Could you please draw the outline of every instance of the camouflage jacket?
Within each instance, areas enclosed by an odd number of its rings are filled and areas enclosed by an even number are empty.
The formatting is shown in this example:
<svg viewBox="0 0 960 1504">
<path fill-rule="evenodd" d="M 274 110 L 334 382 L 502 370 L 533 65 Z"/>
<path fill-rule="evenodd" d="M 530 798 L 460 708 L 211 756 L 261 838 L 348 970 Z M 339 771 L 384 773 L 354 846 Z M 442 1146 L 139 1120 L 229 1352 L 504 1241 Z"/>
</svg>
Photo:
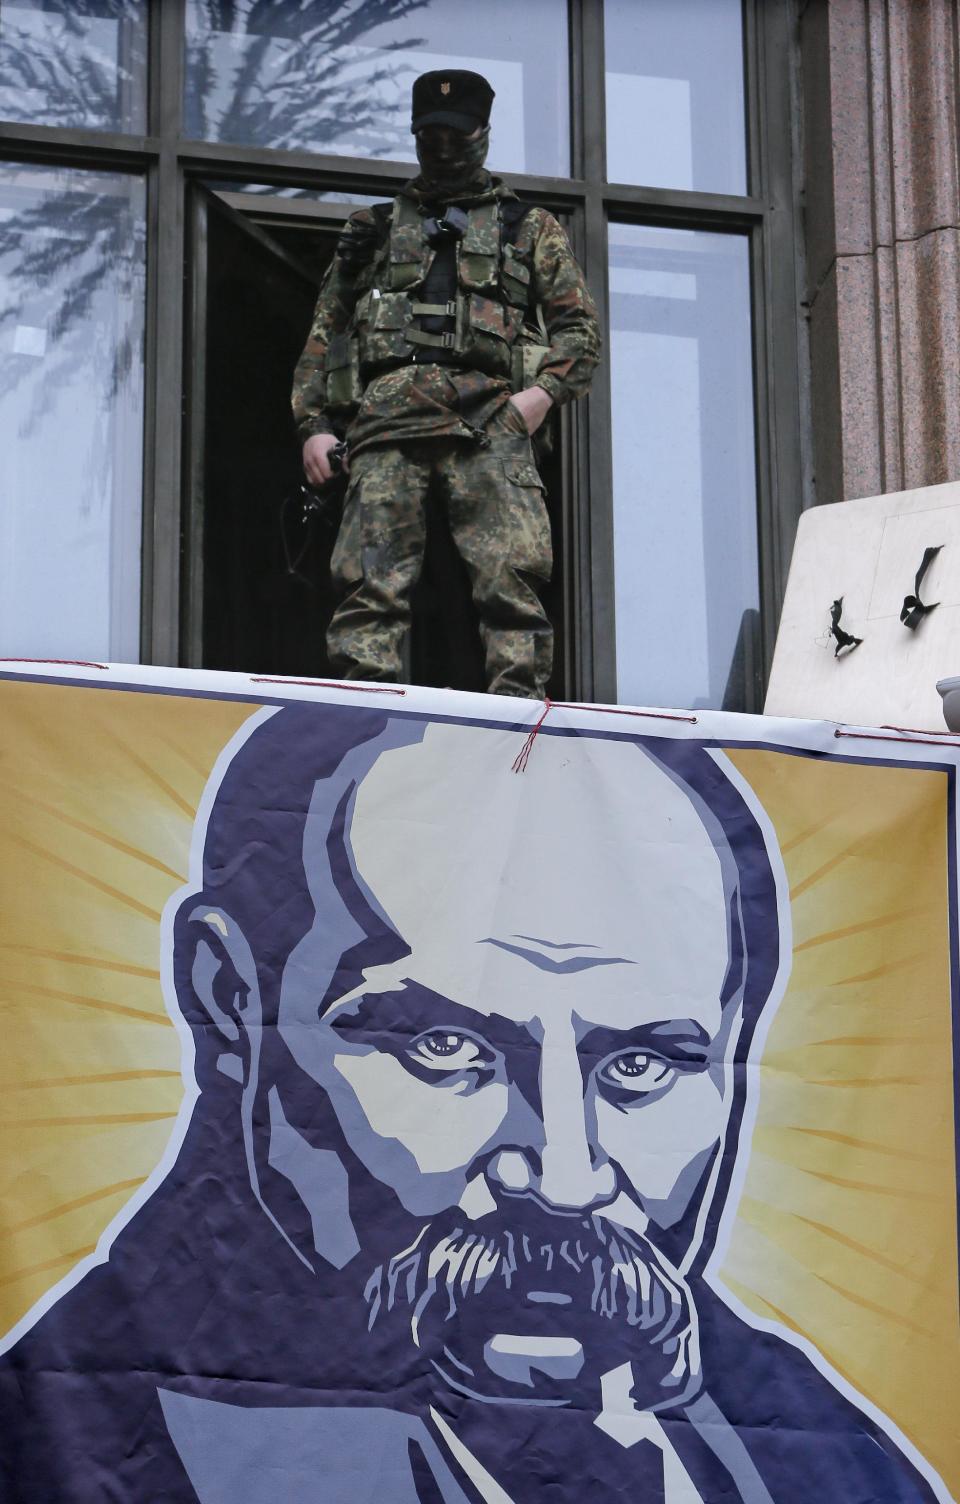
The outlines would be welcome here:
<svg viewBox="0 0 960 1504">
<path fill-rule="evenodd" d="M 467 369 L 413 363 L 374 378 L 365 388 L 360 408 L 346 433 L 353 452 L 372 444 L 436 436 L 474 436 L 511 394 L 507 379 Z M 531 208 L 514 236 L 515 255 L 530 266 L 532 295 L 542 312 L 550 348 L 535 380 L 559 405 L 585 394 L 600 357 L 601 341 L 595 306 L 564 230 L 546 209 Z M 322 284 L 308 340 L 296 368 L 292 398 L 295 423 L 301 443 L 314 434 L 342 431 L 324 410 L 324 359 L 330 338 L 348 328 L 356 301 L 355 280 L 349 256 L 335 255 Z M 461 207 L 513 195 L 500 181 L 485 174 L 472 192 L 455 196 Z M 372 210 L 361 209 L 346 223 L 341 244 L 378 234 Z M 423 205 L 428 203 L 417 178 L 401 191 Z"/>
</svg>

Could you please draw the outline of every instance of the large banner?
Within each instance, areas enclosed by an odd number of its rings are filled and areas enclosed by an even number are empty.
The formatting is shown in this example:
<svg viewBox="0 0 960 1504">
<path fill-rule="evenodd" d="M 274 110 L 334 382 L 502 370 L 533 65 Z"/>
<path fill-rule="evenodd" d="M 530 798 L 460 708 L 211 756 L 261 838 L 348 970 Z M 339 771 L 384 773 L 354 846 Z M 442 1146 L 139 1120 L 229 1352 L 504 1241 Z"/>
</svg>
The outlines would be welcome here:
<svg viewBox="0 0 960 1504">
<path fill-rule="evenodd" d="M 0 1331 L 0 1497 L 11 1504 L 524 1504 L 528 1501 L 694 1504 L 883 1504 L 960 1497 L 956 1033 L 956 742 L 942 738 L 747 717 L 555 706 L 438 692 L 89 665 L 26 669 L 0 676 Z"/>
</svg>

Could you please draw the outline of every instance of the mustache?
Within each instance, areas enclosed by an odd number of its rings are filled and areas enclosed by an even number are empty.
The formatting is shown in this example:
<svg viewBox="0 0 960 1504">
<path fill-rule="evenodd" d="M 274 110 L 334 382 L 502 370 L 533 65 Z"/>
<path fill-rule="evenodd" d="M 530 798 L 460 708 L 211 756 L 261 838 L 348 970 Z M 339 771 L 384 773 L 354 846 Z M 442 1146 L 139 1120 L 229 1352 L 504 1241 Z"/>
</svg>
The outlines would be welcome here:
<svg viewBox="0 0 960 1504">
<path fill-rule="evenodd" d="M 661 1344 L 686 1323 L 688 1304 L 677 1277 L 648 1240 L 605 1219 L 593 1216 L 575 1220 L 528 1214 L 521 1219 L 480 1226 L 449 1214 L 424 1226 L 413 1243 L 374 1268 L 364 1289 L 370 1330 L 390 1312 L 401 1311 L 409 1316 L 415 1341 L 420 1322 L 432 1307 L 444 1321 L 478 1301 L 522 1303 L 531 1290 L 537 1299 L 565 1306 L 565 1315 L 611 1323 L 643 1333 L 648 1341 Z"/>
</svg>

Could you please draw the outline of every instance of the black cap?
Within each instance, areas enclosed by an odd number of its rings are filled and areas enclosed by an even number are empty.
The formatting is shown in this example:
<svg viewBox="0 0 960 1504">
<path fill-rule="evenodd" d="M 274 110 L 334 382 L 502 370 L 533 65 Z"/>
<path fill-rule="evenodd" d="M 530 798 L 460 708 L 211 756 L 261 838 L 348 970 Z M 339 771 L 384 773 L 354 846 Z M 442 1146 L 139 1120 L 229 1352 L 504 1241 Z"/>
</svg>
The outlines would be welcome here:
<svg viewBox="0 0 960 1504">
<path fill-rule="evenodd" d="M 427 72 L 414 81 L 412 95 L 412 120 L 411 131 L 415 132 L 429 124 L 444 124 L 469 133 L 488 123 L 495 92 L 485 78 L 475 72 L 460 70 Z"/>
</svg>

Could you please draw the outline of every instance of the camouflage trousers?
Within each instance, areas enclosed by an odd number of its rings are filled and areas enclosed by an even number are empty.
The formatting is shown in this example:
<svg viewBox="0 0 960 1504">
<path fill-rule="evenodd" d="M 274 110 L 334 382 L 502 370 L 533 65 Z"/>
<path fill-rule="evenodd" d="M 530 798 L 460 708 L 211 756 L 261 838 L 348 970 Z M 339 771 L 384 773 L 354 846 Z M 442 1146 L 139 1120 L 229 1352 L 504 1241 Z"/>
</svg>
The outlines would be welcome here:
<svg viewBox="0 0 960 1504">
<path fill-rule="evenodd" d="M 485 654 L 488 692 L 542 699 L 552 663 L 552 631 L 534 585 L 550 578 L 552 558 L 549 521 L 528 435 L 520 413 L 509 402 L 496 412 L 487 429 L 485 445 L 453 437 L 366 448 L 353 460 L 342 522 L 331 563 L 334 586 L 343 595 L 327 633 L 332 670 L 341 677 L 395 682 L 402 676 L 401 647 L 410 622 L 410 597 L 422 567 L 426 538 L 426 497 L 432 487 L 444 507 L 454 543 L 467 568 Z"/>
</svg>

